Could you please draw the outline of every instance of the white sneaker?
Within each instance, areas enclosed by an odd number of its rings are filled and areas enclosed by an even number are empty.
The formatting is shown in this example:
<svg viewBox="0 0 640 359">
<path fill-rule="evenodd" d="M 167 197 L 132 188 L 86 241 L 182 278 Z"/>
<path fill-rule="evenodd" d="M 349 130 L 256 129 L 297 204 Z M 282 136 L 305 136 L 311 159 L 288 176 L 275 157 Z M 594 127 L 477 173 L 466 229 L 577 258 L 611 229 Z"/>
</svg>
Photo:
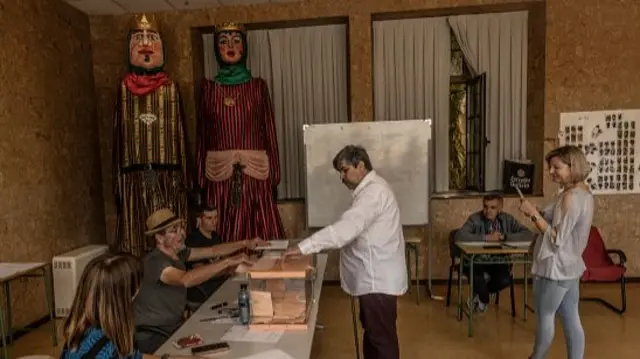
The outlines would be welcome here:
<svg viewBox="0 0 640 359">
<path fill-rule="evenodd" d="M 485 304 L 478 300 L 476 307 L 476 311 L 483 313 L 487 311 L 489 305 L 488 304 L 488 303 Z"/>
<path fill-rule="evenodd" d="M 476 311 L 476 308 L 479 301 L 478 298 L 478 296 L 477 295 L 472 298 L 468 298 L 467 301 L 467 306 L 470 311 Z"/>
<path fill-rule="evenodd" d="M 467 306 L 469 310 L 473 310 L 475 312 L 479 312 L 483 313 L 487 311 L 488 307 L 488 304 L 482 303 L 479 299 L 478 295 L 475 295 L 473 299 L 469 298 L 467 301 Z"/>
</svg>

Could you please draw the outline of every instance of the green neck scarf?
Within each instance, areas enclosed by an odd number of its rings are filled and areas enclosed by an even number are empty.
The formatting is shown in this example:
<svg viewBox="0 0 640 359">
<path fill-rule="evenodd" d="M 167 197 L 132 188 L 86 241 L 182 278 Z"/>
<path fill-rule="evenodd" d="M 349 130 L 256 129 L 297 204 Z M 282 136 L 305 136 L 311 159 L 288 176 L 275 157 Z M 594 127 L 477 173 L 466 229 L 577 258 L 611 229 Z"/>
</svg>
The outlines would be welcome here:
<svg viewBox="0 0 640 359">
<path fill-rule="evenodd" d="M 245 83 L 251 80 L 252 76 L 248 69 L 242 64 L 237 64 L 233 65 L 227 65 L 220 67 L 216 76 L 215 81 L 223 85 L 237 85 Z"/>
</svg>

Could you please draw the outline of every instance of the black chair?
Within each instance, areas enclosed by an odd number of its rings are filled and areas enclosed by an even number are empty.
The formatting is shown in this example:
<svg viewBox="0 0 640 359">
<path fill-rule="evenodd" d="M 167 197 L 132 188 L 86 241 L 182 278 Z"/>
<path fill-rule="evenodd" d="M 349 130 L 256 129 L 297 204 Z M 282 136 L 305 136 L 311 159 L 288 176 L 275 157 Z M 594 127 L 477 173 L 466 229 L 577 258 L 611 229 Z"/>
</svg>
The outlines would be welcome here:
<svg viewBox="0 0 640 359">
<path fill-rule="evenodd" d="M 452 230 L 449 235 L 448 241 L 449 245 L 449 251 L 451 260 L 451 264 L 449 268 L 449 271 L 446 300 L 446 307 L 450 306 L 452 286 L 453 282 L 453 275 L 455 272 L 459 276 L 461 275 L 466 277 L 463 273 L 459 273 L 460 263 L 460 253 L 459 249 L 456 245 L 455 237 L 458 230 Z M 514 282 L 512 265 L 509 265 L 511 275 L 510 286 L 510 290 L 511 312 L 513 318 L 516 314 L 515 307 Z M 500 297 L 500 292 L 495 294 L 495 304 L 498 305 Z"/>
</svg>

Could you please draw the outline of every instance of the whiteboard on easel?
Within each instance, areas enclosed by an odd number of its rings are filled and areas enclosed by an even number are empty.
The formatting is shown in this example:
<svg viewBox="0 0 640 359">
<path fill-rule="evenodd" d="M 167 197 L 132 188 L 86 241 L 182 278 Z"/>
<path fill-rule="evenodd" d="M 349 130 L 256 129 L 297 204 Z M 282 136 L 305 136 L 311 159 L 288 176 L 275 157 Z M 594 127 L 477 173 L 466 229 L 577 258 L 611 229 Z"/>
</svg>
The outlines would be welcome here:
<svg viewBox="0 0 640 359">
<path fill-rule="evenodd" d="M 306 125 L 303 127 L 306 165 L 306 187 L 307 221 L 310 228 L 326 226 L 336 221 L 351 204 L 351 193 L 341 182 L 339 174 L 333 167 L 332 160 L 341 149 L 348 145 L 361 145 L 366 149 L 374 170 L 389 183 L 393 190 L 400 209 L 402 225 L 424 225 L 428 223 L 428 212 L 430 169 L 429 153 L 431 134 L 431 119 L 419 120 L 385 121 Z"/>
<path fill-rule="evenodd" d="M 587 159 L 590 163 L 591 169 L 587 182 L 594 194 L 625 194 L 640 193 L 640 152 L 636 131 L 640 129 L 640 110 L 609 110 L 606 111 L 562 113 L 560 119 L 560 131 L 558 135 L 560 145 L 575 145 L 585 152 Z"/>
</svg>

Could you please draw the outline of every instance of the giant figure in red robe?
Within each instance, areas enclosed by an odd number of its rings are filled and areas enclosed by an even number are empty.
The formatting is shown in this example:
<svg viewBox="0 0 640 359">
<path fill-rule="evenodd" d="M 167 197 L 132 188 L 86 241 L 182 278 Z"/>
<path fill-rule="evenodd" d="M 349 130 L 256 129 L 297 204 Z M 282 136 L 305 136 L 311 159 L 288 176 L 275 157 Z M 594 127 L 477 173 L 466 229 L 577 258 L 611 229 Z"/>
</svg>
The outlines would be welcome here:
<svg viewBox="0 0 640 359">
<path fill-rule="evenodd" d="M 113 168 L 114 193 L 117 209 L 117 237 L 113 246 L 115 250 L 142 256 L 156 246 L 145 234 L 146 218 L 157 209 L 168 207 L 181 218 L 186 218 L 188 190 L 190 179 L 187 163 L 186 143 L 180 96 L 177 85 L 164 72 L 165 59 L 163 42 L 153 17 L 142 15 L 129 32 L 129 72 L 120 83 L 114 119 Z"/>
<path fill-rule="evenodd" d="M 199 184 L 205 191 L 208 203 L 216 206 L 220 214 L 219 233 L 225 242 L 257 237 L 267 240 L 284 238 L 284 231 L 273 193 L 280 180 L 280 169 L 275 120 L 269 90 L 264 80 L 252 76 L 246 66 L 247 51 L 245 30 L 240 24 L 228 23 L 217 27 L 214 34 L 216 59 L 220 68 L 214 80 L 204 80 L 202 84 L 197 146 L 197 160 Z"/>
</svg>

